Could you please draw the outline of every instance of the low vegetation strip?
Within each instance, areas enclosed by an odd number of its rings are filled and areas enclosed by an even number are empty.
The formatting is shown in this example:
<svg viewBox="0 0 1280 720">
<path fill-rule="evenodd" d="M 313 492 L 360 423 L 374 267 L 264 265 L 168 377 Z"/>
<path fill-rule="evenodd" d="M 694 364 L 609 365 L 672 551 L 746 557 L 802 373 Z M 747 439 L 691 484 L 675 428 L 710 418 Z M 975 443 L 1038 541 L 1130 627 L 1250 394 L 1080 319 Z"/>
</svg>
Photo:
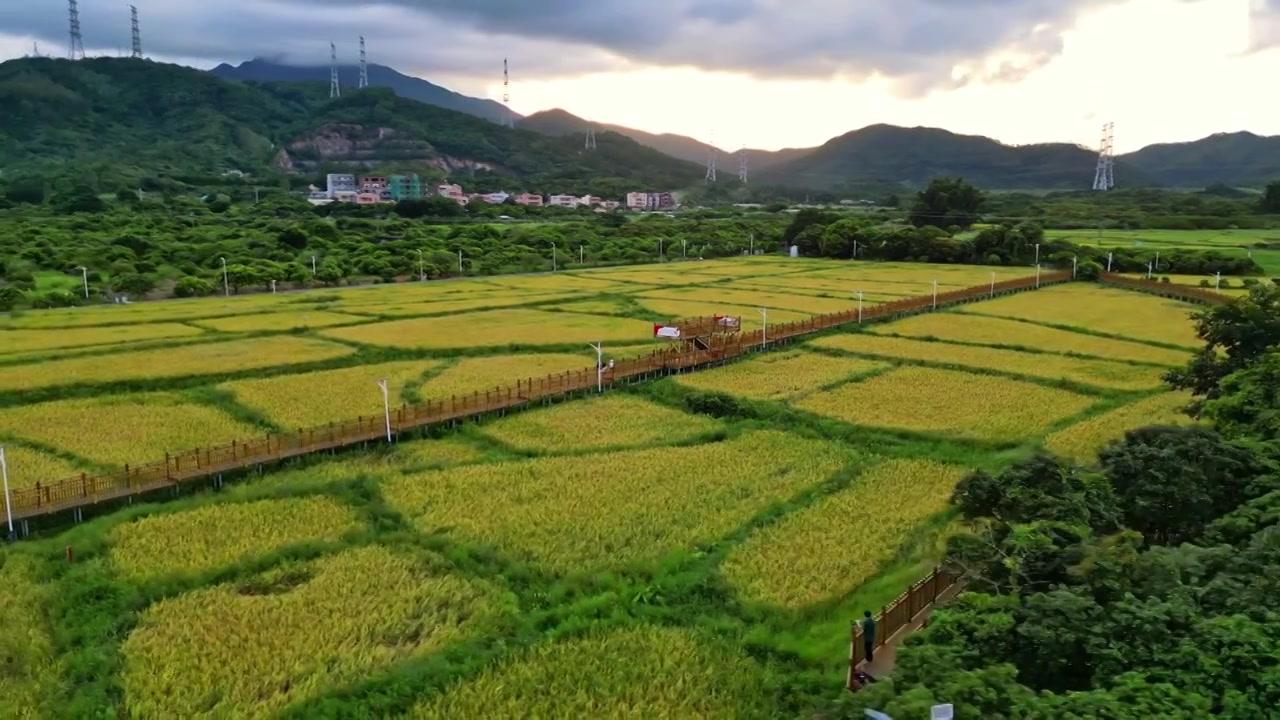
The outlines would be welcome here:
<svg viewBox="0 0 1280 720">
<path fill-rule="evenodd" d="M 690 415 L 626 394 L 613 394 L 579 402 L 565 403 L 544 411 L 505 418 L 485 429 L 485 434 L 525 451 L 574 451 L 625 446 L 646 446 L 661 442 L 672 443 L 681 442 L 722 429 L 723 423 L 704 416 Z"/>
<path fill-rule="evenodd" d="M 588 390 L 597 384 L 597 373 L 592 369 L 518 382 L 515 386 L 447 401 L 429 401 L 395 410 L 386 428 L 361 420 L 348 420 L 255 441 L 199 449 L 184 455 L 169 454 L 163 461 L 131 467 L 128 471 L 73 478 L 16 491 L 7 501 L 16 520 L 43 515 L 169 486 L 181 481 L 374 439 L 384 434 L 445 422 L 454 421 L 521 406 L 537 398 L 562 395 Z M 890 319 L 932 308 L 991 297 L 998 293 L 1026 290 L 1069 280 L 1071 272 L 1059 272 L 943 293 L 935 297 L 905 299 L 768 327 L 767 340 L 777 342 L 854 322 Z M 740 334 L 735 343 L 704 350 L 673 350 L 621 361 L 606 371 L 605 382 L 688 369 L 737 357 L 763 346 L 766 336 L 764 330 Z M 566 313 L 538 313 L 552 321 Z M 391 341 L 386 327 L 380 332 Z M 359 326 L 351 330 L 364 330 L 372 326 Z M 464 319 L 457 329 L 466 327 Z"/>
<path fill-rule="evenodd" d="M 696 390 L 727 394 L 757 400 L 786 400 L 819 390 L 826 386 L 858 376 L 889 368 L 887 363 L 832 357 L 800 351 L 790 351 L 785 353 L 765 355 L 746 362 L 677 377 L 677 382 L 681 385 Z"/>
</svg>

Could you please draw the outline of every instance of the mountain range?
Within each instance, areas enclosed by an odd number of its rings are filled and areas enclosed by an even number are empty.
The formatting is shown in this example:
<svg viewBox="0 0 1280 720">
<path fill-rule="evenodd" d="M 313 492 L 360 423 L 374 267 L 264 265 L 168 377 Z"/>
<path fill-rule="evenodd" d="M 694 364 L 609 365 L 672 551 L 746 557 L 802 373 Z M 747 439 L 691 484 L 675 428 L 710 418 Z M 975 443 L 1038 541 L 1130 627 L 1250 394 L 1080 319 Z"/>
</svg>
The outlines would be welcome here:
<svg viewBox="0 0 1280 720">
<path fill-rule="evenodd" d="M 414 171 L 433 179 L 455 178 L 478 190 L 517 185 L 534 191 L 620 193 L 636 189 L 677 189 L 699 184 L 707 157 L 718 154 L 722 190 L 736 187 L 737 156 L 682 135 L 649 133 L 618 125 L 594 124 L 598 148 L 586 151 L 583 140 L 589 121 L 560 109 L 522 116 L 491 100 L 469 97 L 379 64 L 367 66 L 371 88 L 356 91 L 357 67 L 339 68 L 343 96 L 329 99 L 327 67 L 291 67 L 260 59 L 207 71 L 141 60 L 102 57 L 78 62 L 26 57 L 0 64 L 0 165 L 6 173 L 75 174 L 88 168 L 101 183 L 157 177 L 205 179 L 231 172 L 292 174 L 295 180 L 333 170 Z M 920 187 L 936 176 L 959 176 L 984 188 L 1000 190 L 1087 190 L 1093 177 L 1097 152 L 1075 145 L 1056 143 L 1016 146 L 935 128 L 874 125 L 838 136 L 818 147 L 771 151 L 747 149 L 750 186 L 833 192 L 849 197 L 873 188 L 894 190 Z M 1280 138 L 1232 132 L 1185 143 L 1155 145 L 1115 158 L 1115 178 L 1121 187 L 1199 188 L 1218 183 L 1255 187 L 1280 177 Z M 516 129 L 499 125 L 510 118 Z"/>
<path fill-rule="evenodd" d="M 712 154 L 718 155 L 721 174 L 736 178 L 740 151 L 748 158 L 749 180 L 763 184 L 840 191 L 870 184 L 920 186 L 938 175 L 959 175 L 981 186 L 996 189 L 1059 190 L 1089 188 L 1097 162 L 1097 150 L 1064 143 L 1009 146 L 986 137 L 958 134 L 936 128 L 875 125 L 846 133 L 814 148 L 726 151 L 689 137 L 670 133 L 658 134 L 618 125 L 592 122 L 557 108 L 520 117 L 498 102 L 468 97 L 381 65 L 368 65 L 370 85 L 390 87 L 399 95 L 501 122 L 513 116 L 518 127 L 554 137 L 574 138 L 580 145 L 587 128 L 623 135 L 673 158 L 704 165 Z M 1199 188 L 1218 183 L 1255 187 L 1280 177 L 1280 138 L 1239 132 L 1214 135 L 1197 141 L 1149 146 L 1114 158 L 1114 173 L 1119 185 Z M 294 68 L 256 59 L 236 67 L 222 65 L 212 71 L 222 77 L 266 81 L 306 79 L 328 84 L 329 67 Z M 358 78 L 358 68 L 339 68 L 340 77 Z"/>
</svg>

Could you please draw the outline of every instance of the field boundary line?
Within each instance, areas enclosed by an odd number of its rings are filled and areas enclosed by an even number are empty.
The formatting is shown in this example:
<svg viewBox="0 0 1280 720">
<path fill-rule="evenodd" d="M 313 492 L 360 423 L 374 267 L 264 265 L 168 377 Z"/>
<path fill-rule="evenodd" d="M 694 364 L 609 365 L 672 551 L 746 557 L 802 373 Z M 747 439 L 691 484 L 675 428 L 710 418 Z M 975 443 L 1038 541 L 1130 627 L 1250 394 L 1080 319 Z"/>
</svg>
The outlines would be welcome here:
<svg viewBox="0 0 1280 720">
<path fill-rule="evenodd" d="M 166 454 L 165 459 L 99 474 L 83 473 L 75 477 L 13 490 L 2 504 L 25 538 L 30 532 L 28 520 L 70 511 L 73 521 L 82 522 L 84 508 L 167 489 L 177 496 L 183 483 L 210 478 L 220 487 L 224 473 L 257 468 L 284 460 L 380 440 L 392 442 L 403 432 L 481 419 L 579 393 L 596 394 L 620 381 L 635 382 L 716 365 L 756 352 L 787 345 L 793 340 L 844 325 L 897 319 L 912 314 L 1071 281 L 1072 271 L 1058 271 L 951 291 L 875 304 L 784 323 L 774 324 L 724 340 L 712 335 L 708 342 L 688 343 L 598 367 L 554 373 L 540 378 L 517 379 L 514 385 L 390 409 L 385 415 L 363 416 L 291 432 Z M 717 326 L 717 318 L 708 317 L 685 320 L 690 327 Z"/>
</svg>

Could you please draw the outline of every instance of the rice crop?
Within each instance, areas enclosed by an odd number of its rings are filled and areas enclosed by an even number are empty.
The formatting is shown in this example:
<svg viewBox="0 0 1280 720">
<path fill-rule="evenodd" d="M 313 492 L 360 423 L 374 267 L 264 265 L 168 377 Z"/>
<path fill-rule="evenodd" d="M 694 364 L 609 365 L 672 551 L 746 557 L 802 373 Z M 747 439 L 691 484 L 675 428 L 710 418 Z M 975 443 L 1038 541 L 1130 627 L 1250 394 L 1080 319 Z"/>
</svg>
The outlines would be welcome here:
<svg viewBox="0 0 1280 720">
<path fill-rule="evenodd" d="M 1083 411 L 1093 404 L 1093 398 L 1066 391 L 1015 380 L 948 370 L 920 367 L 902 367 L 866 380 L 809 396 L 795 403 L 798 408 L 853 424 L 975 440 L 1005 442 L 1032 439 L 1055 423 Z"/>
<path fill-rule="evenodd" d="M 845 311 L 856 307 L 856 301 L 843 298 L 826 298 L 800 294 L 724 288 L 714 286 L 702 288 L 681 288 L 658 290 L 642 294 L 636 297 L 642 303 L 649 299 L 673 300 L 711 304 L 737 305 L 743 307 L 777 309 L 816 314 Z"/>
<path fill-rule="evenodd" d="M 747 331 L 758 329 L 762 326 L 766 316 L 762 315 L 757 306 L 743 306 L 707 301 L 665 300 L 645 297 L 637 299 L 637 303 L 649 311 L 663 317 L 668 321 L 711 315 L 722 315 L 740 318 L 741 329 Z M 767 312 L 767 319 L 770 324 L 807 320 L 812 315 L 802 312 L 772 309 Z"/>
<path fill-rule="evenodd" d="M 484 347 L 511 345 L 548 345 L 577 344 L 601 341 L 634 341 L 652 337 L 652 324 L 643 321 L 591 315 L 521 309 L 469 313 L 442 317 L 395 321 L 319 331 L 329 337 L 361 343 L 391 347 L 433 349 Z"/>
<path fill-rule="evenodd" d="M 1045 439 L 1044 448 L 1050 452 L 1083 463 L 1094 461 L 1099 450 L 1112 441 L 1120 439 L 1126 431 L 1150 425 L 1185 425 L 1193 422 L 1182 410 L 1192 401 L 1187 393 L 1162 393 L 1087 419 L 1050 435 Z"/>
<path fill-rule="evenodd" d="M 710 284 L 721 281 L 725 278 L 714 275 L 696 273 L 698 265 L 681 263 L 668 269 L 656 270 L 638 270 L 610 271 L 599 276 L 617 282 L 634 284 L 639 290 L 644 286 L 658 286 L 662 287 Z"/>
<path fill-rule="evenodd" d="M 336 686 L 355 682 L 463 638 L 505 606 L 490 587 L 435 571 L 427 573 L 421 563 L 374 545 L 308 563 L 284 565 L 243 583 L 219 585 L 157 602 L 141 614 L 136 628 L 121 647 L 124 666 L 121 679 L 129 716 L 136 717 L 261 717 Z"/>
<path fill-rule="evenodd" d="M 813 266 L 804 263 L 798 264 L 783 260 L 753 258 L 743 259 L 700 261 L 696 266 L 696 273 L 726 277 L 770 276 L 779 275 L 794 275 L 812 270 Z"/>
<path fill-rule="evenodd" d="M 141 393 L 122 396 L 64 400 L 13 407 L 0 410 L 0 434 L 38 442 L 106 466 L 116 467 L 163 461 L 166 453 L 225 443 L 261 435 L 261 431 L 238 422 L 216 409 L 186 402 L 179 396 L 166 393 Z"/>
<path fill-rule="evenodd" d="M 576 273 L 558 273 L 550 275 L 537 275 L 518 277 L 496 277 L 490 281 L 496 285 L 517 290 L 543 292 L 547 291 L 568 292 L 590 291 L 597 292 L 616 287 L 618 283 L 607 275 L 574 272 Z"/>
<path fill-rule="evenodd" d="M 438 439 L 424 439 L 407 442 L 397 443 L 394 458 L 397 471 L 419 472 L 425 470 L 451 466 L 476 460 L 482 457 L 482 452 L 474 445 L 459 437 L 449 437 Z"/>
<path fill-rule="evenodd" d="M 596 361 L 594 350 L 589 350 L 590 360 L 584 355 L 561 353 L 505 355 L 465 358 L 446 368 L 422 384 L 420 392 L 423 398 L 437 401 L 516 385 L 516 381 L 540 380 L 550 374 L 594 368 Z M 610 348 L 604 346 L 608 357 Z"/>
<path fill-rule="evenodd" d="M 828 336 L 811 341 L 812 346 L 880 358 L 916 361 L 998 371 L 1047 379 L 1061 379 L 1102 388 L 1121 390 L 1144 390 L 1161 386 L 1161 369 L 1150 366 L 1004 349 L 860 333 Z"/>
<path fill-rule="evenodd" d="M 1111 360 L 1122 360 L 1180 367 L 1190 359 L 1190 352 L 1083 334 L 1014 320 L 953 312 L 938 312 L 918 315 L 882 325 L 872 326 L 871 331 L 880 334 L 935 339 L 972 344 L 1022 347 L 1043 352 L 1088 356 Z"/>
<path fill-rule="evenodd" d="M 855 262 L 824 266 L 816 271 L 804 274 L 803 278 L 834 279 L 844 282 L 862 281 L 866 282 L 907 283 L 932 287 L 932 281 L 937 280 L 941 286 L 969 287 L 990 283 L 993 273 L 997 281 L 1019 278 L 1035 274 L 1033 269 L 1016 267 L 910 263 L 871 263 Z"/>
<path fill-rule="evenodd" d="M 281 428 L 294 429 L 305 428 L 362 416 L 382 416 L 384 409 L 383 395 L 376 381 L 388 379 L 389 400 L 393 408 L 406 403 L 405 390 L 419 386 L 424 375 L 443 366 L 440 360 L 416 360 L 386 363 L 230 382 L 219 386 L 235 395 L 239 403 L 260 412 Z"/>
<path fill-rule="evenodd" d="M 81 473 L 84 469 L 55 455 L 36 449 L 15 445 L 7 445 L 4 449 L 9 486 L 14 489 L 32 487 L 37 483 L 66 478 Z M 4 499 L 0 496 L 0 506 Z"/>
<path fill-rule="evenodd" d="M 771 503 L 785 501 L 797 493 L 829 478 L 851 460 L 853 452 L 840 446 L 764 430 L 717 443 L 684 447 L 631 450 L 596 455 L 546 457 L 523 461 L 464 466 L 447 471 L 409 475 L 389 480 L 383 487 L 384 498 L 425 532 L 446 531 L 457 539 L 494 546 L 506 553 L 528 557 L 552 571 L 588 572 L 638 561 L 655 560 L 716 540 Z"/>
<path fill-rule="evenodd" d="M 42 569 L 31 557 L 13 554 L 5 556 L 0 564 L 0 585 L 4 590 L 0 595 L 0 657 L 4 657 L 4 672 L 0 672 L 0 717 L 19 718 L 52 717 L 58 715 L 58 708 L 49 706 L 49 695 L 61 681 L 62 673 L 56 650 L 43 609 L 51 606 L 50 588 L 33 580 Z"/>
<path fill-rule="evenodd" d="M 590 314 L 617 315 L 628 314 L 628 310 L 621 299 L 615 298 L 577 301 L 548 307 L 543 309 L 550 310 Z"/>
<path fill-rule="evenodd" d="M 498 421 L 485 429 L 486 434 L 517 448 L 544 451 L 596 449 L 609 447 L 644 446 L 660 442 L 675 443 L 711 433 L 723 427 L 723 423 L 703 416 L 691 415 L 629 395 L 613 393 L 599 398 L 578 402 L 563 403 L 549 409 L 527 412 Z"/>
<path fill-rule="evenodd" d="M 723 575 L 745 600 L 791 608 L 800 608 L 847 593 L 864 583 L 895 557 L 900 541 L 923 522 L 946 509 L 953 489 L 967 472 L 965 468 L 919 459 L 892 459 L 871 467 L 853 480 L 848 487 L 755 532 L 727 556 L 722 566 Z"/>
<path fill-rule="evenodd" d="M 195 576 L 257 558 L 294 544 L 337 541 L 345 533 L 360 527 L 360 519 L 352 509 L 326 497 L 278 499 L 244 503 L 222 503 L 185 511 L 149 516 L 113 528 L 107 535 L 111 543 L 110 560 L 118 574 L 133 581 L 174 575 Z"/>
<path fill-rule="evenodd" d="M 249 332 L 290 330 L 300 328 L 315 328 L 363 322 L 367 322 L 368 318 L 359 316 L 327 311 L 313 310 L 296 310 L 288 312 L 276 312 L 206 319 L 193 322 L 198 326 L 221 332 Z"/>
<path fill-rule="evenodd" d="M 535 303 L 578 297 L 578 295 L 559 293 L 532 294 L 528 293 L 511 294 L 507 293 L 468 295 L 466 299 L 450 300 L 433 300 L 413 303 L 405 302 L 386 302 L 344 305 L 342 309 L 354 313 L 361 313 L 367 316 L 404 317 L 432 315 L 445 315 L 454 313 L 523 306 Z"/>
<path fill-rule="evenodd" d="M 156 323 L 108 327 L 83 327 L 70 331 L 59 329 L 0 329 L 0 353 L 5 354 L 60 350 L 64 349 L 132 343 L 147 340 L 196 337 L 204 333 L 200 328 L 174 323 Z"/>
<path fill-rule="evenodd" d="M 852 358 L 839 358 L 800 351 L 763 354 L 748 360 L 705 371 L 677 376 L 674 382 L 692 389 L 758 400 L 775 400 L 792 399 L 848 379 L 888 368 L 889 364 Z"/>
<path fill-rule="evenodd" d="M 762 678 L 761 666 L 711 640 L 680 629 L 644 626 L 610 631 L 595 631 L 586 636 L 535 646 L 509 662 L 487 668 L 477 676 L 456 685 L 417 706 L 408 716 L 417 720 L 495 717 L 620 719 L 627 718 L 764 718 L 776 716 L 775 702 Z"/>
<path fill-rule="evenodd" d="M 255 370 L 299 363 L 320 362 L 350 355 L 355 351 L 351 347 L 317 339 L 286 336 L 183 345 L 169 348 L 116 353 L 110 355 L 69 358 L 28 364 L 0 366 L 0 391 L 30 390 L 76 384 L 95 384 L 204 375 L 214 375 Z"/>
<path fill-rule="evenodd" d="M 1014 294 L 966 307 L 964 312 L 993 316 L 1000 316 L 1074 327 L 1139 340 L 1195 347 L 1204 344 L 1197 338 L 1190 315 L 1199 308 L 1183 302 L 1126 290 L 1071 284 L 1046 288 L 1035 292 Z"/>
</svg>

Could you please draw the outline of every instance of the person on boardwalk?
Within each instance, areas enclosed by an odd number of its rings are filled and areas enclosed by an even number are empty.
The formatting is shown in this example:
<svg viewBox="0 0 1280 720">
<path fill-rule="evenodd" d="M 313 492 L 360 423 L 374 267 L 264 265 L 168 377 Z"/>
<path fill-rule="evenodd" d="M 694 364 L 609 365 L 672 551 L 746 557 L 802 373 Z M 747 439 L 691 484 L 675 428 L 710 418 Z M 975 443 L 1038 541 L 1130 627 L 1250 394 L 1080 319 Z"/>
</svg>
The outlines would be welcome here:
<svg viewBox="0 0 1280 720">
<path fill-rule="evenodd" d="M 874 658 L 874 650 L 876 643 L 876 622 L 872 615 L 871 611 L 864 611 L 864 618 L 862 622 L 862 626 L 865 658 L 868 663 L 872 662 Z"/>
</svg>

